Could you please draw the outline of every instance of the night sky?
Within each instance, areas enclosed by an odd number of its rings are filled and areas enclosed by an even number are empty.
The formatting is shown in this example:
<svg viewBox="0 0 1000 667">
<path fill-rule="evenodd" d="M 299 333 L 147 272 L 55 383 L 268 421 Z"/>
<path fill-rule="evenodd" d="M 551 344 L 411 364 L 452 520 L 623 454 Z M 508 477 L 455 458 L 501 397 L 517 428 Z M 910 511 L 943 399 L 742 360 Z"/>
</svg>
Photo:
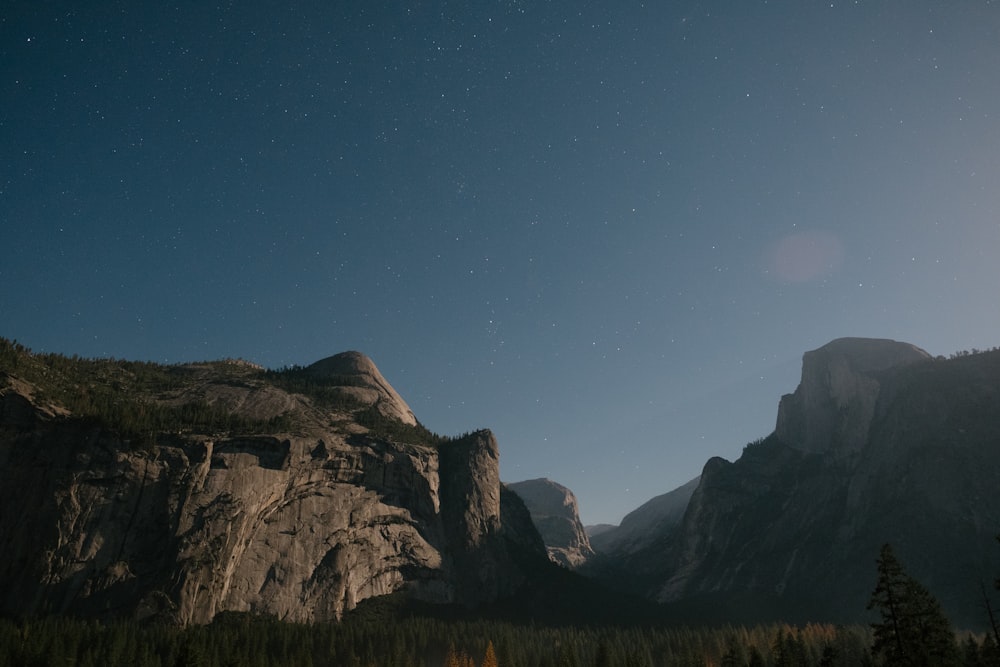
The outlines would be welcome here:
<svg viewBox="0 0 1000 667">
<path fill-rule="evenodd" d="M 38 351 L 172 362 L 241 357 L 271 368 L 312 362 L 350 348 L 367 353 L 430 430 L 452 435 L 487 426 L 498 436 L 505 482 L 546 476 L 575 490 L 585 523 L 617 522 L 628 510 L 695 477 L 710 456 L 738 457 L 744 444 L 772 431 L 780 395 L 795 390 L 802 353 L 841 336 L 889 337 L 941 354 L 1000 345 L 1000 5 L 988 1 L 586 2 L 32 2 L 5 2 L 0 15 L 0 333 Z"/>
</svg>

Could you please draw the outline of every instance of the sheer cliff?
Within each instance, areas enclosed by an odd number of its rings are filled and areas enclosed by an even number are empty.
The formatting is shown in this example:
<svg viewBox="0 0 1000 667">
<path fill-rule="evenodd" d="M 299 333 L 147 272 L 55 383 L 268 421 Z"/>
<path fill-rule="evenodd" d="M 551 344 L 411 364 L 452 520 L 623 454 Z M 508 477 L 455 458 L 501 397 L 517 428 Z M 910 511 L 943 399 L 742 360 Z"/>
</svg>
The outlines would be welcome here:
<svg viewBox="0 0 1000 667">
<path fill-rule="evenodd" d="M 429 434 L 367 356 L 352 351 L 305 367 L 270 372 L 240 361 L 169 366 L 36 355 L 6 340 L 0 346 L 0 540 L 5 546 L 0 565 L 0 611 L 7 614 L 46 613 L 156 617 L 183 624 L 206 623 L 221 611 L 250 611 L 299 622 L 336 619 L 363 599 L 402 590 L 424 600 L 475 605 L 509 595 L 524 579 L 521 562 L 544 558 L 545 550 L 522 504 L 501 490 L 497 440 L 487 430 L 452 439 Z"/>
</svg>

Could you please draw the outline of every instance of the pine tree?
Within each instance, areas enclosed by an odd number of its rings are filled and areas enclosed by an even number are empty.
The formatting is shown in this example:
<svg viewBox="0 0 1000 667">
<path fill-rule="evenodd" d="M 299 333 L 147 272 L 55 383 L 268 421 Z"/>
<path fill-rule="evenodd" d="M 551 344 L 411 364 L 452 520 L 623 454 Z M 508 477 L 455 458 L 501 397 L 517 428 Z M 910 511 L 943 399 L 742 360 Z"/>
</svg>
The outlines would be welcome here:
<svg viewBox="0 0 1000 667">
<path fill-rule="evenodd" d="M 887 543 L 882 548 L 877 562 L 878 578 L 867 609 L 879 611 L 882 620 L 872 625 L 874 640 L 872 649 L 873 656 L 887 666 L 918 667 L 941 667 L 957 664 L 958 656 L 954 633 L 939 604 L 925 587 L 906 573 Z"/>
<path fill-rule="evenodd" d="M 482 667 L 498 667 L 497 656 L 492 641 L 490 640 L 487 645 L 484 657 L 482 663 Z"/>
<path fill-rule="evenodd" d="M 575 650 L 571 644 L 567 641 L 564 641 L 561 646 L 558 654 L 557 661 L 558 667 L 579 667 L 579 661 Z"/>
<path fill-rule="evenodd" d="M 463 661 L 460 654 L 456 650 L 453 644 L 448 649 L 445 660 L 445 667 L 462 667 Z"/>
<path fill-rule="evenodd" d="M 596 654 L 594 662 L 595 667 L 611 667 L 614 663 L 611 656 L 611 650 L 607 641 L 607 640 L 602 639 L 599 643 L 596 650 Z"/>
<path fill-rule="evenodd" d="M 987 634 L 983 640 L 979 652 L 984 664 L 992 667 L 1000 665 L 1000 649 L 991 635 Z"/>
<path fill-rule="evenodd" d="M 735 636 L 731 636 L 727 639 L 726 646 L 726 650 L 721 659 L 720 667 L 744 667 L 746 660 L 744 647 L 738 642 Z"/>
</svg>

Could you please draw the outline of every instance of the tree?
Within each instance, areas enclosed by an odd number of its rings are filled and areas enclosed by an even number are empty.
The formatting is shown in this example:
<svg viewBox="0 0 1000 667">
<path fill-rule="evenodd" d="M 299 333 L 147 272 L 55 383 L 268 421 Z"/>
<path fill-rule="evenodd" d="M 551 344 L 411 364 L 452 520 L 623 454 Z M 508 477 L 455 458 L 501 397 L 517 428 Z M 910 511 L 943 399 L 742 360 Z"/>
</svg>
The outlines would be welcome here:
<svg viewBox="0 0 1000 667">
<path fill-rule="evenodd" d="M 452 644 L 449 648 L 445 660 L 445 667 L 475 667 L 475 662 L 473 658 L 463 651 L 456 651 L 455 646 Z"/>
<path fill-rule="evenodd" d="M 579 662 L 576 651 L 569 641 L 563 641 L 560 647 L 557 658 L 557 667 L 579 667 Z"/>
<path fill-rule="evenodd" d="M 598 644 L 594 661 L 595 667 L 611 667 L 618 662 L 613 659 L 611 649 L 607 640 L 603 638 Z"/>
<path fill-rule="evenodd" d="M 487 645 L 484 657 L 482 663 L 482 667 L 498 667 L 498 663 L 496 653 L 492 641 L 490 640 Z"/>
<path fill-rule="evenodd" d="M 744 647 L 738 642 L 735 636 L 727 637 L 726 650 L 721 659 L 720 663 L 721 667 L 743 667 L 746 663 Z"/>
<path fill-rule="evenodd" d="M 998 624 L 992 604 L 986 591 L 986 587 L 981 583 L 981 590 L 984 602 L 985 608 L 987 612 L 994 639 L 997 644 L 1000 645 L 1000 627 Z M 994 588 L 1000 591 L 1000 577 L 994 581 Z M 996 535 L 996 539 L 1000 542 L 1000 535 Z"/>
<path fill-rule="evenodd" d="M 958 661 L 958 651 L 953 631 L 938 602 L 923 585 L 906 573 L 888 543 L 882 547 L 877 563 L 878 578 L 868 606 L 868 610 L 879 610 L 881 621 L 872 624 L 874 639 L 872 647 L 873 656 L 887 666 L 924 667 L 955 665 Z"/>
<path fill-rule="evenodd" d="M 207 660 L 201 649 L 190 640 L 183 643 L 175 657 L 174 663 L 175 667 L 203 667 L 207 664 Z"/>
</svg>

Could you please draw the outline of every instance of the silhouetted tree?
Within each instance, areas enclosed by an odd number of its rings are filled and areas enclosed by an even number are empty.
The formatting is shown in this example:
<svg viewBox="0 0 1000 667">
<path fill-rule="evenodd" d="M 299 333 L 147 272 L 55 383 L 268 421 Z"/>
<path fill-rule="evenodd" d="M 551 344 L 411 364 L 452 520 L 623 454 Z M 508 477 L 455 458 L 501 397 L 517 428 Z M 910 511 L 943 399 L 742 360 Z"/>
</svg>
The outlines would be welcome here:
<svg viewBox="0 0 1000 667">
<path fill-rule="evenodd" d="M 925 587 L 906 573 L 887 543 L 882 548 L 877 562 L 878 578 L 867 609 L 879 610 L 882 620 L 872 625 L 874 640 L 872 647 L 873 656 L 886 666 L 921 667 L 941 667 L 958 664 L 958 652 L 953 631 L 939 604 Z"/>
<path fill-rule="evenodd" d="M 744 667 L 746 663 L 744 648 L 735 638 L 731 636 L 727 639 L 726 650 L 721 659 L 720 667 Z"/>
</svg>

